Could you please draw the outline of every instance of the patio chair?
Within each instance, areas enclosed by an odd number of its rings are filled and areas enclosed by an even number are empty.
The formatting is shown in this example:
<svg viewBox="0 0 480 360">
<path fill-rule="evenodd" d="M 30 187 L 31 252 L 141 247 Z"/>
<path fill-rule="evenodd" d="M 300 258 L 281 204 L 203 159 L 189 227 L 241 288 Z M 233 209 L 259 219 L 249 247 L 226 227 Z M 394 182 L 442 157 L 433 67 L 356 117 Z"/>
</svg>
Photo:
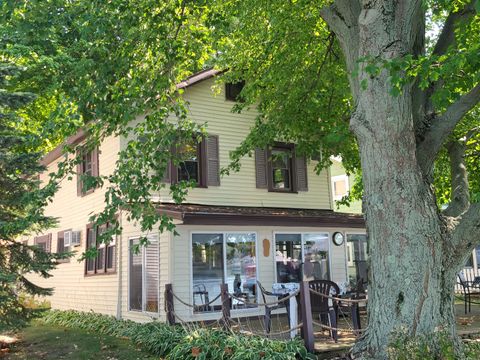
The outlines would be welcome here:
<svg viewBox="0 0 480 360">
<path fill-rule="evenodd" d="M 289 320 L 289 308 L 288 304 L 286 301 L 282 302 L 281 302 L 276 305 L 265 305 L 264 325 L 266 333 L 270 333 L 271 329 L 271 314 L 272 310 L 275 310 L 280 308 L 285 307 L 287 311 L 287 317 Z M 266 296 L 270 296 L 274 297 L 279 298 L 278 295 L 275 294 L 266 290 L 258 280 L 257 281 L 257 285 L 259 290 L 260 290 L 262 297 L 264 303 L 267 303 L 267 299 Z M 286 296 L 289 294 L 285 295 Z"/>
<path fill-rule="evenodd" d="M 465 314 L 467 314 L 467 309 L 468 307 L 468 312 L 471 312 L 471 285 L 469 281 L 466 278 L 463 272 L 462 271 L 457 274 L 457 278 L 458 280 L 457 284 L 461 286 L 464 299 L 465 310 Z"/>
<path fill-rule="evenodd" d="M 194 311 L 204 312 L 205 311 L 211 311 L 210 305 L 208 305 L 209 301 L 209 294 L 204 284 L 196 284 L 193 288 L 193 305 Z M 200 301 L 199 305 L 196 304 L 196 298 L 198 297 Z"/>
<path fill-rule="evenodd" d="M 337 328 L 337 303 L 326 297 L 311 293 L 311 307 L 312 313 L 318 314 L 321 322 L 326 325 L 333 328 Z M 340 291 L 339 287 L 335 282 L 328 280 L 311 280 L 309 284 L 310 289 L 327 296 L 340 296 Z M 338 337 L 337 330 L 330 330 L 330 334 L 333 340 L 338 341 Z"/>
</svg>

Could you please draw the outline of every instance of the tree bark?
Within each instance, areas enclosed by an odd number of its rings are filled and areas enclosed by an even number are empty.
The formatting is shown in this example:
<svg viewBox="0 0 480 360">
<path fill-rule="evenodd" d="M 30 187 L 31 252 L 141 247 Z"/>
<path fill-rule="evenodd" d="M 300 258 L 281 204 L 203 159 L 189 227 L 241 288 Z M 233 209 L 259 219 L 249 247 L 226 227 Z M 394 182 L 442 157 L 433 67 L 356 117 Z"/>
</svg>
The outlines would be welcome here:
<svg viewBox="0 0 480 360">
<path fill-rule="evenodd" d="M 351 127 L 355 134 L 359 145 L 363 178 L 365 214 L 370 251 L 370 273 L 368 298 L 368 329 L 352 351 L 355 356 L 382 359 L 386 358 L 386 350 L 397 331 L 404 331 L 409 337 L 424 336 L 436 345 L 438 329 L 445 329 L 454 343 L 457 338 L 455 330 L 453 292 L 456 276 L 464 261 L 464 256 L 450 256 L 453 250 L 459 254 L 466 254 L 466 250 L 456 248 L 451 235 L 457 223 L 449 221 L 439 212 L 428 173 L 424 170 L 417 151 L 417 124 L 421 107 L 413 102 L 415 89 L 410 85 L 404 86 L 402 93 L 396 97 L 391 95 L 390 74 L 385 70 L 374 76 L 365 70 L 366 63 L 360 63 L 358 77 L 350 73 L 350 82 L 353 86 L 356 108 L 351 120 Z M 357 60 L 361 58 L 388 61 L 405 55 L 418 53 L 418 33 L 424 31 L 424 11 L 420 1 L 363 1 L 358 18 L 358 26 L 351 26 L 351 13 L 342 12 L 342 2 L 337 2 L 321 14 L 337 35 L 343 49 L 350 49 L 346 56 L 347 68 L 351 69 L 358 64 L 350 63 L 353 51 L 359 54 Z M 349 35 L 353 27 L 359 32 L 354 38 L 355 47 Z M 361 82 L 367 84 L 366 90 L 359 90 Z"/>
</svg>

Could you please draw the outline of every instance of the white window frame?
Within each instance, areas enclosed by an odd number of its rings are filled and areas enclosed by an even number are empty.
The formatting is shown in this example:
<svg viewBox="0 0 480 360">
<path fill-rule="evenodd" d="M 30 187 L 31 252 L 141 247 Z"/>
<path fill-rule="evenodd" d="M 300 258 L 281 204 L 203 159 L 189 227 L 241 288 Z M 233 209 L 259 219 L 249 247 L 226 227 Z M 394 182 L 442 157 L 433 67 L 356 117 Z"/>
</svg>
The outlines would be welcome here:
<svg viewBox="0 0 480 360">
<path fill-rule="evenodd" d="M 276 234 L 290 234 L 301 235 L 301 263 L 304 264 L 305 258 L 304 259 L 305 254 L 304 247 L 304 234 L 327 234 L 328 254 L 328 262 L 330 278 L 331 281 L 332 275 L 332 264 L 331 253 L 332 255 L 331 246 L 331 233 L 328 231 L 273 231 L 273 239 L 272 243 L 273 249 L 272 248 L 273 258 L 273 262 L 275 278 L 275 283 L 278 283 L 278 277 L 276 265 L 276 255 L 275 257 L 276 249 Z"/>
<path fill-rule="evenodd" d="M 344 196 L 349 194 L 350 188 L 349 182 L 349 178 L 350 177 L 345 174 L 341 175 L 333 176 L 332 175 L 331 180 L 332 196 L 333 200 L 341 200 Z M 337 182 L 338 181 L 345 181 L 346 193 L 343 195 L 336 195 L 335 192 L 335 182 Z"/>
<path fill-rule="evenodd" d="M 224 269 L 223 280 L 226 284 L 226 244 L 227 234 L 255 234 L 255 253 L 256 275 L 256 283 L 258 280 L 259 268 L 258 235 L 257 231 L 235 230 L 230 230 L 226 231 L 222 230 L 212 230 L 208 231 L 204 230 L 200 231 L 191 230 L 189 233 L 189 252 L 190 274 L 189 293 L 190 303 L 193 304 L 193 253 L 192 249 L 193 241 L 193 234 L 222 234 L 223 238 L 223 253 Z M 243 313 L 248 312 L 254 312 L 258 311 L 258 308 L 254 308 L 236 309 L 230 309 L 232 313 L 241 312 Z M 194 312 L 194 308 L 190 308 L 190 314 L 194 316 L 201 316 L 207 314 L 213 313 L 217 313 L 220 311 L 204 312 Z M 259 301 L 259 294 L 256 290 L 255 299 L 256 303 L 260 302 Z"/>
<path fill-rule="evenodd" d="M 368 243 L 368 239 L 366 231 L 345 231 L 344 233 L 345 239 L 344 237 L 345 251 L 345 282 L 348 282 L 348 267 L 350 264 L 348 261 L 347 253 L 348 249 L 347 245 L 348 241 L 348 235 L 363 235 L 367 237 L 367 245 Z M 351 251 L 351 265 L 354 265 L 353 261 L 354 253 L 353 248 L 352 246 Z"/>
<path fill-rule="evenodd" d="M 128 238 L 128 267 L 127 269 L 128 277 L 127 285 L 128 289 L 127 294 L 128 292 L 127 304 L 129 312 L 149 314 L 152 315 L 158 315 L 161 311 L 160 302 L 160 264 L 158 264 L 158 291 L 157 295 L 158 303 L 158 312 L 150 312 L 145 310 L 146 290 L 145 278 L 145 273 L 146 253 L 144 250 L 144 246 L 141 247 L 142 265 L 142 310 L 135 309 L 131 309 L 130 298 L 130 284 L 131 280 L 130 276 L 131 256 L 131 242 L 135 240 L 139 240 L 142 236 L 134 236 Z M 157 234 L 151 234 L 146 236 L 147 239 L 152 240 L 157 240 L 158 249 L 159 253 L 159 261 L 160 259 L 160 236 Z"/>
</svg>

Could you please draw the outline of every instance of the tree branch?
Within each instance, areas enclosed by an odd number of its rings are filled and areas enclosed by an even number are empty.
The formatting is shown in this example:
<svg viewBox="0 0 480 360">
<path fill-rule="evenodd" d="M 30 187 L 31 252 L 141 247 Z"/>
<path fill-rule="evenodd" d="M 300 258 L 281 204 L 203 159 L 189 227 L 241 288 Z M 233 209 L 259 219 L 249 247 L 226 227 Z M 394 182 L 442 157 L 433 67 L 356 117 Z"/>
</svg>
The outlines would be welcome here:
<svg viewBox="0 0 480 360">
<path fill-rule="evenodd" d="M 460 11 L 450 13 L 447 18 L 445 22 L 439 37 L 433 51 L 433 55 L 441 55 L 445 54 L 449 47 L 455 45 L 455 26 L 458 21 L 465 20 L 471 17 L 475 14 L 475 3 L 479 0 L 472 0 L 469 4 L 465 5 L 465 7 Z"/>
<path fill-rule="evenodd" d="M 467 170 L 465 164 L 465 155 L 466 145 L 465 141 L 452 141 L 447 146 L 450 159 L 451 181 L 452 194 L 450 203 L 448 207 L 444 212 L 445 215 L 454 217 L 458 216 L 467 210 L 470 204 L 470 198 L 468 176 Z"/>
<path fill-rule="evenodd" d="M 359 0 L 336 0 L 332 5 L 322 8 L 320 14 L 323 19 L 337 37 L 343 52 L 345 56 L 350 85 L 354 99 L 357 98 L 360 88 L 358 80 L 352 77 L 353 73 L 357 64 L 359 44 L 358 18 L 360 14 L 361 8 Z"/>
<path fill-rule="evenodd" d="M 451 238 L 453 246 L 457 248 L 460 254 L 473 247 L 479 242 L 480 236 L 480 203 L 476 203 L 471 205 L 467 211 L 457 218 L 458 223 L 454 229 L 453 229 Z"/>
<path fill-rule="evenodd" d="M 449 106 L 443 114 L 433 119 L 430 128 L 428 129 L 422 142 L 417 145 L 417 154 L 420 166 L 425 174 L 430 174 L 435 159 L 441 147 L 447 138 L 452 132 L 461 119 L 480 101 L 480 83 L 467 93 L 463 95 L 454 103 Z"/>
</svg>

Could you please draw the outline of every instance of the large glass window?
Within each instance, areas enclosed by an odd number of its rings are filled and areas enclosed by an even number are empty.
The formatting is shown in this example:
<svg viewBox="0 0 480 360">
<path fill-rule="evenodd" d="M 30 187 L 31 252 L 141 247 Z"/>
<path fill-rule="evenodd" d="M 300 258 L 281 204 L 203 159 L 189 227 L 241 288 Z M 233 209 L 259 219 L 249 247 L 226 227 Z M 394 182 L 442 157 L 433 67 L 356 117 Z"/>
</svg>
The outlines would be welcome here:
<svg viewBox="0 0 480 360">
<path fill-rule="evenodd" d="M 220 310 L 221 303 L 220 299 L 211 304 L 203 306 L 208 303 L 220 294 L 220 284 L 227 283 L 230 292 L 250 302 L 256 302 L 256 237 L 255 233 L 210 233 L 200 234 L 192 234 L 192 262 L 193 284 L 193 301 L 196 311 L 209 311 Z M 237 308 L 244 306 L 240 301 L 232 301 L 232 306 Z"/>
<path fill-rule="evenodd" d="M 311 233 L 307 234 L 304 234 L 304 250 L 305 254 L 304 259 L 304 275 L 307 280 L 311 280 L 330 279 L 329 264 L 329 236 L 325 233 Z"/>
<path fill-rule="evenodd" d="M 329 260 L 329 237 L 328 233 L 314 233 L 280 234 L 275 234 L 277 282 L 281 283 L 294 282 L 299 282 L 303 279 L 308 280 L 330 279 Z"/>
<path fill-rule="evenodd" d="M 364 234 L 347 234 L 346 238 L 347 264 L 347 271 L 349 283 L 353 286 L 356 286 L 360 279 L 364 285 L 367 283 L 368 273 L 367 265 L 368 257 L 368 249 L 367 236 Z"/>
<path fill-rule="evenodd" d="M 159 243 L 157 237 L 153 236 L 148 238 L 150 244 L 139 247 L 139 239 L 130 239 L 129 283 L 129 310 L 135 310 L 156 313 L 158 312 L 159 286 Z"/>
<path fill-rule="evenodd" d="M 302 246 L 301 234 L 275 234 L 276 252 L 275 256 L 276 258 L 277 281 L 281 283 L 294 282 L 301 282 Z"/>
</svg>

